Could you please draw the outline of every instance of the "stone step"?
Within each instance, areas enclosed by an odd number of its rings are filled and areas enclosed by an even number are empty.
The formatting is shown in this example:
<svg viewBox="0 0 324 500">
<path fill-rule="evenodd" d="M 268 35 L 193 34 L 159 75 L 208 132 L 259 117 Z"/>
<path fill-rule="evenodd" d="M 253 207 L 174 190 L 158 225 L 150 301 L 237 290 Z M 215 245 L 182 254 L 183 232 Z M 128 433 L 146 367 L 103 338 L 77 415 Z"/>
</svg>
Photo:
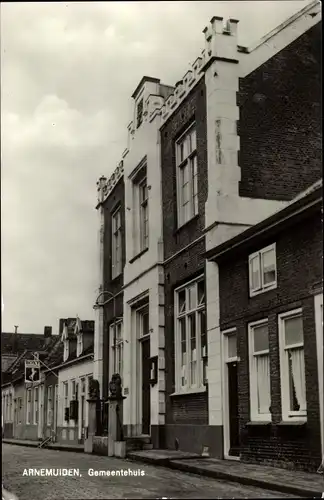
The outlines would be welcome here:
<svg viewBox="0 0 324 500">
<path fill-rule="evenodd" d="M 143 450 L 152 450 L 153 448 L 153 444 L 151 443 L 147 444 L 149 443 L 145 443 L 144 445 L 143 443 Z"/>
<path fill-rule="evenodd" d="M 125 438 L 126 444 L 126 448 L 127 452 L 143 450 L 144 446 L 148 446 L 152 443 L 151 442 L 150 436 L 142 435 L 144 436 L 139 436 L 127 437 Z"/>
</svg>

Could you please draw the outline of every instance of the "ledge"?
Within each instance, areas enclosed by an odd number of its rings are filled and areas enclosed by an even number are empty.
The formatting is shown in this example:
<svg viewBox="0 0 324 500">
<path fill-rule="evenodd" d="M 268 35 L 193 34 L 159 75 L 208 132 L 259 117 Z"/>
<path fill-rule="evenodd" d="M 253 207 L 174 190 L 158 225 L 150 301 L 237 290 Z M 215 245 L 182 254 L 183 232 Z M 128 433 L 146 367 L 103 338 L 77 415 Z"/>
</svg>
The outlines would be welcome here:
<svg viewBox="0 0 324 500">
<path fill-rule="evenodd" d="M 246 423 L 246 426 L 267 426 L 271 425 L 272 422 L 270 421 L 250 421 Z"/>
<path fill-rule="evenodd" d="M 139 258 L 149 250 L 149 248 L 147 248 L 143 250 L 136 255 L 132 258 L 129 261 L 130 265 L 131 264 Z"/>
<path fill-rule="evenodd" d="M 171 394 L 170 393 L 170 397 L 184 396 L 188 396 L 196 394 L 198 394 L 206 392 L 206 386 L 199 388 L 181 392 L 175 392 Z"/>
<path fill-rule="evenodd" d="M 297 420 L 293 421 L 282 421 L 276 424 L 281 427 L 284 426 L 301 426 L 306 425 L 307 421 L 308 420 Z"/>
</svg>

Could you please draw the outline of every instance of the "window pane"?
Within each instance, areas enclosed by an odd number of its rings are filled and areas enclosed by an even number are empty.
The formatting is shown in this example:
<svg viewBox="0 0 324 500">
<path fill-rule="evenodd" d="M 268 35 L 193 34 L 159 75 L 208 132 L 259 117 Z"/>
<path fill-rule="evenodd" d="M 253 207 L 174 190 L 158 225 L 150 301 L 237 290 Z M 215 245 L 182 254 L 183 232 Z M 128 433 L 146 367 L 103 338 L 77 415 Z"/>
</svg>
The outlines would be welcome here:
<svg viewBox="0 0 324 500">
<path fill-rule="evenodd" d="M 180 314 L 184 312 L 185 312 L 186 308 L 186 292 L 187 291 L 183 290 L 182 291 L 178 293 L 178 313 Z"/>
<path fill-rule="evenodd" d="M 199 324 L 201 339 L 201 356 L 203 357 L 207 356 L 207 340 L 206 321 L 206 311 L 204 310 L 199 312 L 198 317 L 199 315 Z"/>
<path fill-rule="evenodd" d="M 268 323 L 263 325 L 253 327 L 254 350 L 254 353 L 266 350 L 270 349 L 269 348 Z"/>
<path fill-rule="evenodd" d="M 237 356 L 237 343 L 236 334 L 232 334 L 228 336 L 228 358 L 233 358 Z"/>
<path fill-rule="evenodd" d="M 302 316 L 300 316 L 284 319 L 285 339 L 285 347 L 303 342 L 303 327 Z"/>
<path fill-rule="evenodd" d="M 147 311 L 143 313 L 142 314 L 142 335 L 145 335 L 149 333 L 149 315 Z"/>
<path fill-rule="evenodd" d="M 193 314 L 188 317 L 189 322 L 190 342 L 190 371 L 191 385 L 196 385 L 197 381 L 197 352 L 196 329 L 196 316 L 197 315 Z"/>
<path fill-rule="evenodd" d="M 270 412 L 271 397 L 270 394 L 270 362 L 269 355 L 265 354 L 256 357 L 257 380 L 258 412 L 260 414 L 269 414 Z"/>
<path fill-rule="evenodd" d="M 187 288 L 188 294 L 188 309 L 191 310 L 195 309 L 197 304 L 196 293 L 196 284 L 194 284 Z"/>
<path fill-rule="evenodd" d="M 288 350 L 287 354 L 289 358 L 288 361 L 289 370 L 290 408 L 291 411 L 306 411 L 306 396 L 305 373 L 304 352 L 304 348 L 296 348 Z"/>
<path fill-rule="evenodd" d="M 266 252 L 262 253 L 262 257 L 263 277 L 263 281 L 264 285 L 266 285 L 272 283 L 276 280 L 275 261 L 275 253 L 274 249 L 273 249 Z"/>
<path fill-rule="evenodd" d="M 250 260 L 250 270 L 251 282 L 250 286 L 252 290 L 256 290 L 260 288 L 260 266 L 259 255 L 257 255 L 257 256 Z"/>
<path fill-rule="evenodd" d="M 195 150 L 197 146 L 196 145 L 196 129 L 193 129 L 191 132 L 191 151 L 194 151 Z"/>
<path fill-rule="evenodd" d="M 203 280 L 198 282 L 198 305 L 203 305 L 205 302 L 205 284 Z"/>
<path fill-rule="evenodd" d="M 187 385 L 187 359 L 186 355 L 187 351 L 186 344 L 186 318 L 184 317 L 179 320 L 180 334 L 180 341 L 181 357 L 180 361 L 181 373 L 181 386 L 183 386 Z"/>
</svg>

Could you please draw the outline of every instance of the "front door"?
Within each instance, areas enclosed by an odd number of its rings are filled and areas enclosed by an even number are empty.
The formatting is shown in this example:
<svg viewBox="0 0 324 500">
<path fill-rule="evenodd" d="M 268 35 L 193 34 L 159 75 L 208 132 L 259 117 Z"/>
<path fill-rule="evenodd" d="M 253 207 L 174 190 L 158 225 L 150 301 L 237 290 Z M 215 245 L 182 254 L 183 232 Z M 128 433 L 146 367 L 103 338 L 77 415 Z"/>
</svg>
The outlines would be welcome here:
<svg viewBox="0 0 324 500">
<path fill-rule="evenodd" d="M 239 424 L 238 401 L 238 391 L 237 368 L 237 362 L 230 362 L 227 364 L 228 372 L 228 397 L 229 419 L 229 446 L 230 444 L 229 455 L 232 456 L 239 456 L 240 452 L 239 441 Z"/>
<path fill-rule="evenodd" d="M 149 337 L 141 341 L 142 361 L 142 434 L 150 434 L 150 339 Z"/>
</svg>

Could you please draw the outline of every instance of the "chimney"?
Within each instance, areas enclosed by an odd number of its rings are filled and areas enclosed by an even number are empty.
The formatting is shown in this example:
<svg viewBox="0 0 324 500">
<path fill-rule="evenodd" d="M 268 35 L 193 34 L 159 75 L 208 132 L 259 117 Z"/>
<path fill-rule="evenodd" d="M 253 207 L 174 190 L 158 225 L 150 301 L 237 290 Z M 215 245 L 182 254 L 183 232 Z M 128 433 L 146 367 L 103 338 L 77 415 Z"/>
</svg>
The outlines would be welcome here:
<svg viewBox="0 0 324 500">
<path fill-rule="evenodd" d="M 52 327 L 50 326 L 45 326 L 44 329 L 44 337 L 47 338 L 51 337 L 52 335 Z"/>
<path fill-rule="evenodd" d="M 60 319 L 59 322 L 59 335 L 62 335 L 64 327 L 64 325 L 66 320 L 64 319 Z"/>
<path fill-rule="evenodd" d="M 15 328 L 15 332 L 13 333 L 17 334 L 18 333 L 18 329 L 19 327 L 20 326 L 16 325 L 13 327 Z"/>
</svg>

